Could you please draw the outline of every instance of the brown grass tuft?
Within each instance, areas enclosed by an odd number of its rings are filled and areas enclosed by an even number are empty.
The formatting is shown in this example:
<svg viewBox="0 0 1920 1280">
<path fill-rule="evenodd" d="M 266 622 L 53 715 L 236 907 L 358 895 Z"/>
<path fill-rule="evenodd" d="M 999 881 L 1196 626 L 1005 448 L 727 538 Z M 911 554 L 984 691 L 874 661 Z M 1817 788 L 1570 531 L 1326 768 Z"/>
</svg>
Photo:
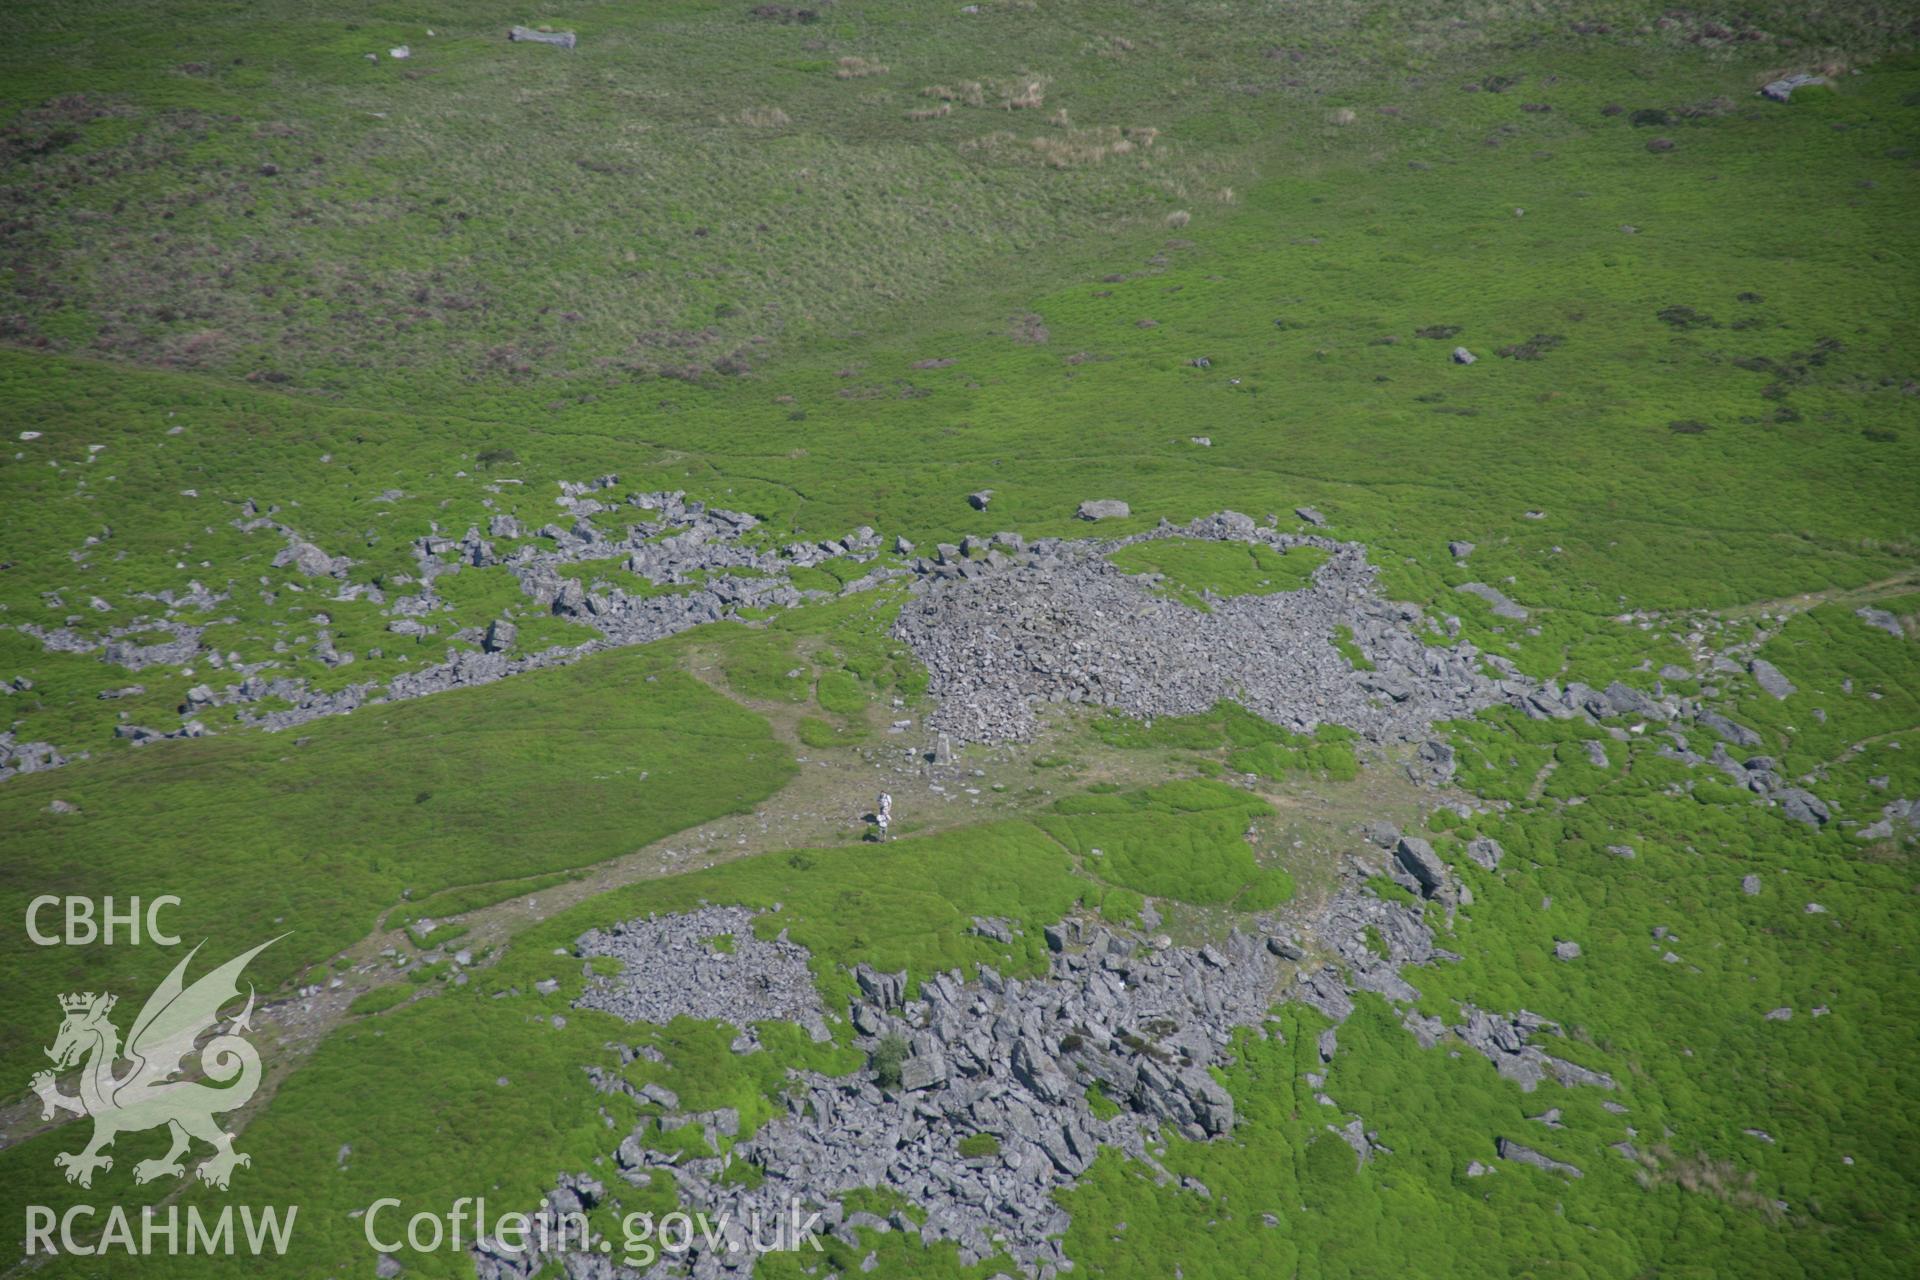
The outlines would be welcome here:
<svg viewBox="0 0 1920 1280">
<path fill-rule="evenodd" d="M 1009 110 L 1037 109 L 1043 105 L 1045 97 L 1045 81 L 1037 78 L 1023 78 L 1000 87 L 1003 108 Z"/>
<path fill-rule="evenodd" d="M 779 127 L 791 124 L 791 118 L 782 110 L 776 107 L 757 107 L 744 110 L 734 117 L 734 122 L 744 126 L 760 128 Z"/>
<path fill-rule="evenodd" d="M 839 59 L 833 74 L 837 79 L 849 80 L 886 74 L 889 69 L 886 65 L 869 61 L 858 56 L 844 56 Z"/>
</svg>

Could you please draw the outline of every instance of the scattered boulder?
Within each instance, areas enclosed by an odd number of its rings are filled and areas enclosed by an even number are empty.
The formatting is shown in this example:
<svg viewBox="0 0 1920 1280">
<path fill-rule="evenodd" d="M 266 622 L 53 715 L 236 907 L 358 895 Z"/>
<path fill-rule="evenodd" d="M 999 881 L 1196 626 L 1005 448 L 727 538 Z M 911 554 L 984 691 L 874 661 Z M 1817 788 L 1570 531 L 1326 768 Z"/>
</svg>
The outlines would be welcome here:
<svg viewBox="0 0 1920 1280">
<path fill-rule="evenodd" d="M 1470 556 L 1475 549 L 1475 543 L 1461 540 L 1454 540 L 1447 543 L 1449 553 L 1455 560 L 1463 560 Z"/>
<path fill-rule="evenodd" d="M 1457 346 L 1451 353 L 1452 362 L 1461 365 L 1470 365 L 1476 362 L 1477 358 L 1473 353 L 1464 347 Z"/>
<path fill-rule="evenodd" d="M 986 510 L 994 491 L 990 490 L 976 491 L 967 495 L 967 501 L 974 509 L 982 511 Z"/>
<path fill-rule="evenodd" d="M 1763 740 L 1759 733 L 1714 711 L 1704 709 L 1696 717 L 1696 722 L 1722 738 L 1742 747 L 1760 746 Z"/>
<path fill-rule="evenodd" d="M 1528 610 L 1516 604 L 1501 591 L 1487 584 L 1476 582 L 1468 582 L 1457 587 L 1456 591 L 1478 597 L 1486 602 L 1496 616 L 1511 620 L 1525 620 L 1529 615 Z"/>
<path fill-rule="evenodd" d="M 1556 958 L 1563 961 L 1569 961 L 1579 958 L 1583 951 L 1577 942 L 1568 940 L 1556 941 L 1554 952 Z"/>
<path fill-rule="evenodd" d="M 1789 102 L 1794 91 L 1803 87 L 1828 84 L 1826 76 L 1815 74 L 1798 73 L 1776 79 L 1762 86 L 1758 94 L 1770 100 L 1782 103 Z"/>
<path fill-rule="evenodd" d="M 1618 681 L 1613 681 L 1603 692 L 1603 697 L 1614 714 L 1658 720 L 1666 720 L 1666 714 L 1652 698 L 1644 692 Z"/>
<path fill-rule="evenodd" d="M 1743 877 L 1741 885 L 1742 892 L 1747 896 L 1758 896 L 1762 890 L 1762 880 L 1757 874 L 1749 874 Z"/>
<path fill-rule="evenodd" d="M 1130 514 L 1130 507 L 1125 501 L 1111 499 L 1087 500 L 1080 503 L 1076 514 L 1079 519 L 1090 521 L 1098 521 L 1106 519 L 1127 518 Z"/>
<path fill-rule="evenodd" d="M 1583 1171 L 1573 1165 L 1553 1159 L 1531 1148 L 1502 1137 L 1496 1140 L 1496 1150 L 1501 1159 L 1522 1163 L 1575 1178 L 1583 1177 Z"/>
<path fill-rule="evenodd" d="M 1905 633 L 1899 619 L 1890 611 L 1864 606 L 1855 611 L 1856 615 L 1862 619 L 1867 625 L 1884 631 L 1895 638 L 1903 638 Z"/>
<path fill-rule="evenodd" d="M 1309 506 L 1295 507 L 1295 513 L 1298 518 L 1308 524 L 1315 527 L 1324 527 L 1327 523 L 1326 518 L 1314 508 Z"/>
<path fill-rule="evenodd" d="M 1765 659 L 1755 658 L 1749 662 L 1748 669 L 1760 687 L 1775 698 L 1783 700 L 1796 692 L 1796 687 L 1772 664 Z"/>
<path fill-rule="evenodd" d="M 1823 826 L 1832 818 L 1829 809 L 1816 795 L 1802 788 L 1785 788 L 1773 793 L 1773 798 L 1779 802 L 1789 818 L 1815 828 Z"/>
<path fill-rule="evenodd" d="M 1488 870 L 1496 870 L 1504 853 L 1503 847 L 1496 840 L 1486 837 L 1479 837 L 1469 842 L 1466 848 L 1467 856 L 1477 864 Z"/>
<path fill-rule="evenodd" d="M 517 637 L 517 627 L 512 623 L 504 619 L 495 619 L 490 623 L 483 642 L 483 649 L 489 653 L 502 652 L 512 647 Z"/>
<path fill-rule="evenodd" d="M 1446 869 L 1428 841 L 1415 837 L 1402 837 L 1396 845 L 1396 856 L 1399 862 L 1420 885 L 1425 895 L 1431 898 L 1445 882 Z"/>
<path fill-rule="evenodd" d="M 515 26 L 510 29 L 508 38 L 512 42 L 533 42 L 551 45 L 571 50 L 576 47 L 577 37 L 573 31 L 557 32 L 529 28 L 522 26 Z"/>
</svg>

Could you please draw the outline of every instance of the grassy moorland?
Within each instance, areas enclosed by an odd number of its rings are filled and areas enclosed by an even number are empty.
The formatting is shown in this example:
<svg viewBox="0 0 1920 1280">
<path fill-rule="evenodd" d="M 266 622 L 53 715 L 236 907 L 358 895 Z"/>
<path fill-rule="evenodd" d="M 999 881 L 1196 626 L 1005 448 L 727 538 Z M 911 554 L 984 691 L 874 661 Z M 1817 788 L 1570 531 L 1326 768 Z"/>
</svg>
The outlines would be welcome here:
<svg viewBox="0 0 1920 1280">
<path fill-rule="evenodd" d="M 1169 1143 L 1161 1162 L 1210 1188 L 1205 1200 L 1107 1153 L 1065 1201 L 1080 1273 L 1110 1277 L 1431 1274 L 1894 1276 L 1910 1271 L 1919 1206 L 1912 833 L 1860 838 L 1888 800 L 1919 796 L 1920 324 L 1920 77 L 1910 13 L 1873 4 L 1593 5 L 984 3 L 978 6 L 713 4 L 147 6 L 18 4 L 0 62 L 0 675 L 4 728 L 88 759 L 0 784 L 0 907 L 15 922 L 36 893 L 181 894 L 180 932 L 220 947 L 288 926 L 255 978 L 309 981 L 381 918 L 460 915 L 764 800 L 822 761 L 866 769 L 887 701 L 919 717 L 926 676 L 885 634 L 898 594 L 858 597 L 270 736 L 204 713 L 211 737 L 131 749 L 116 724 L 173 728 L 198 673 L 50 651 L 25 626 L 95 638 L 156 620 L 155 594 L 210 588 L 203 649 L 330 687 L 414 670 L 506 615 L 532 648 L 592 635 L 530 606 L 504 568 L 446 576 L 447 634 L 397 638 L 373 603 L 324 600 L 274 560 L 282 540 L 232 524 L 250 499 L 381 586 L 414 568 L 412 540 L 509 513 L 544 524 L 559 482 L 607 473 L 760 515 L 773 542 L 871 526 L 924 544 L 997 531 L 1084 536 L 1080 499 L 1125 499 L 1124 534 L 1230 507 L 1261 517 L 1310 503 L 1370 551 L 1387 585 L 1533 676 L 1696 692 L 1757 733 L 1780 774 L 1814 790 L 1839 820 L 1811 830 L 1651 731 L 1494 714 L 1448 727 L 1473 817 L 1437 809 L 1427 832 L 1474 893 L 1440 939 L 1459 961 L 1408 972 L 1427 1014 L 1533 1008 L 1566 1027 L 1555 1051 L 1613 1076 L 1617 1091 L 1520 1090 L 1453 1043 L 1422 1051 L 1383 1002 L 1363 997 L 1324 1085 L 1393 1151 L 1358 1168 L 1308 1086 L 1318 1015 L 1287 1005 L 1223 1072 L 1244 1122 L 1225 1143 Z M 246 1199 L 305 1205 L 295 1275 L 371 1271 L 352 1211 L 381 1193 L 440 1209 L 462 1194 L 528 1204 L 561 1172 L 593 1168 L 632 1109 L 586 1083 L 618 1026 L 567 1004 L 581 977 L 551 954 L 591 925 L 705 901 L 774 904 L 836 1004 L 851 966 L 1038 968 L 1037 929 L 1077 906 L 1129 921 L 1147 893 L 1216 928 L 1283 901 L 1308 876 L 1241 838 L 1267 811 L 1250 778 L 1303 780 L 1347 809 L 1389 768 L 1337 732 L 1288 735 L 1227 704 L 1202 717 L 1081 722 L 1020 816 L 865 850 L 787 848 L 597 896 L 525 928 L 472 983 L 394 984 L 365 997 L 246 1128 Z M 633 1063 L 693 1101 L 766 1119 L 792 1066 L 858 1071 L 859 1054 L 769 1027 L 762 1054 L 734 1055 L 721 1025 L 683 1022 L 647 1033 L 667 1060 Z M 22 1083 L 47 1039 L 57 990 L 143 988 L 173 957 L 148 948 L 40 949 L 0 933 L 0 1072 Z M 1160 541 L 1115 556 L 1186 600 L 1298 586 L 1312 558 Z M 0 1222 L 85 1197 L 50 1167 L 70 1129 L 0 1148 Z M 966 1275 L 956 1256 L 898 1232 L 832 1248 L 831 1268 L 886 1277 Z M 1778 699 L 1738 671 L 1661 676 L 1704 638 L 1757 643 L 1797 688 Z M 1580 1166 L 1578 1181 L 1494 1159 L 1499 1135 Z M 501 39 L 515 21 L 578 31 L 575 53 Z M 1492 583 L 1531 611 L 1519 626 L 1456 587 Z M 1782 70 L 1830 75 L 1779 104 L 1753 91 Z M 200 1275 L 241 1263 L 156 1259 L 111 1274 Z M 1022 924 L 1011 949 L 967 933 L 973 914 Z M 1461 856 L 1483 834 L 1508 850 L 1498 873 Z M 410 1275 L 458 1275 L 446 1254 L 403 1257 Z M 1869 602 L 1903 620 L 1897 637 L 1855 616 Z M 73 1259 L 35 1274 L 109 1274 Z M 356 663 L 321 659 L 320 629 Z"/>
</svg>

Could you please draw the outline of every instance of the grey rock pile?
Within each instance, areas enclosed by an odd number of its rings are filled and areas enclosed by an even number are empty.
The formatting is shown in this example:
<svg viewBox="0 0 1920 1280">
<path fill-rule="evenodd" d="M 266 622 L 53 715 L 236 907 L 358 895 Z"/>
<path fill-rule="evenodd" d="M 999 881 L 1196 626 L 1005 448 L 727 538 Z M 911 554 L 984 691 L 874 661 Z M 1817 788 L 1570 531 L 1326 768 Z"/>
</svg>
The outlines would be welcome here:
<svg viewBox="0 0 1920 1280">
<path fill-rule="evenodd" d="M 825 1207 L 824 1222 L 848 1239 L 856 1226 L 917 1230 L 924 1241 L 953 1240 L 967 1265 L 1005 1249 L 1031 1274 L 1047 1278 L 1068 1269 L 1058 1241 L 1069 1221 L 1051 1195 L 1086 1171 L 1101 1145 L 1112 1145 L 1151 1165 L 1148 1147 L 1165 1127 L 1196 1141 L 1222 1136 L 1234 1125 L 1234 1102 L 1205 1069 L 1221 1060 L 1236 1028 L 1261 1024 L 1274 996 L 1273 954 L 1256 938 L 1237 934 L 1217 948 L 1157 948 L 1105 927 L 1069 921 L 1048 930 L 1052 971 L 1039 979 L 1004 978 L 987 966 L 969 983 L 956 972 L 929 977 L 908 1001 L 906 976 L 856 970 L 861 997 L 850 1010 L 861 1046 L 870 1051 L 896 1035 L 910 1047 L 898 1085 L 883 1087 L 864 1074 L 845 1079 L 797 1072 L 786 1111 L 720 1156 L 688 1159 L 645 1146 L 653 1117 L 620 1144 L 616 1159 L 623 1177 L 636 1182 L 671 1176 L 686 1206 L 735 1221 L 770 1220 L 794 1201 Z M 657 964 L 668 937 L 685 949 L 722 923 L 743 930 L 747 913 L 727 918 L 713 907 L 687 916 L 637 921 L 582 939 L 581 956 L 616 953 Z M 925 1211 L 920 1226 L 846 1214 L 839 1198 L 851 1189 L 893 1189 Z M 633 1091 L 638 1100 L 665 1109 L 663 1128 L 698 1121 L 719 1134 L 738 1132 L 737 1115 L 681 1116 L 672 1093 L 649 1084 Z M 702 1277 L 752 1269 L 752 1255 L 695 1253 L 657 1272 Z M 1084 1095 L 1095 1085 L 1123 1105 L 1110 1121 L 1095 1116 Z M 765 1176 L 752 1188 L 721 1176 L 729 1162 L 752 1161 Z M 993 1134 L 997 1153 L 964 1157 L 959 1143 L 973 1134 Z M 663 991 L 646 1000 L 649 1018 L 687 1009 Z M 640 951 L 612 949 L 612 938 L 652 940 Z M 604 1089 L 633 1089 L 609 1073 L 596 1076 Z M 738 1020 L 738 1012 L 692 1014 Z"/>
<path fill-rule="evenodd" d="M 982 548 L 947 547 L 915 564 L 921 579 L 894 630 L 931 672 L 930 690 L 940 702 L 930 725 L 965 741 L 1025 740 L 1035 730 L 1035 709 L 1046 703 L 1082 703 L 1112 707 L 1140 717 L 1199 713 L 1230 698 L 1279 725 L 1302 731 L 1327 722 L 1346 724 L 1377 740 L 1417 740 L 1427 724 L 1520 696 L 1533 687 L 1515 682 L 1511 692 L 1476 669 L 1473 646 L 1437 647 L 1422 642 L 1412 630 L 1418 611 L 1385 601 L 1373 590 L 1374 572 L 1358 544 L 1275 532 L 1238 513 L 1229 512 L 1110 543 L 1045 539 L 1029 545 L 1003 534 Z M 1306 590 L 1214 600 L 1206 611 L 1157 595 L 1144 576 L 1124 574 L 1106 554 L 1136 541 L 1173 536 L 1324 549 L 1328 557 Z M 1347 626 L 1376 669 L 1356 671 L 1331 644 L 1335 626 Z"/>
<path fill-rule="evenodd" d="M 756 913 L 740 907 L 706 907 L 695 912 L 632 920 L 584 934 L 575 945 L 582 958 L 613 957 L 623 962 L 620 974 L 593 978 L 575 1006 L 608 1012 L 629 1021 L 665 1024 L 680 1016 L 727 1022 L 748 1033 L 757 1022 L 788 1022 L 808 1027 L 819 1041 L 830 1038 L 805 949 L 787 940 L 784 929 L 774 941 L 761 941 L 752 929 Z M 729 950 L 714 946 L 712 939 L 724 936 L 732 939 Z"/>
<path fill-rule="evenodd" d="M 19 742 L 12 731 L 0 732 L 0 781 L 21 774 L 32 773 L 58 767 L 69 762 L 69 758 L 61 754 L 52 744 L 43 742 Z"/>
</svg>

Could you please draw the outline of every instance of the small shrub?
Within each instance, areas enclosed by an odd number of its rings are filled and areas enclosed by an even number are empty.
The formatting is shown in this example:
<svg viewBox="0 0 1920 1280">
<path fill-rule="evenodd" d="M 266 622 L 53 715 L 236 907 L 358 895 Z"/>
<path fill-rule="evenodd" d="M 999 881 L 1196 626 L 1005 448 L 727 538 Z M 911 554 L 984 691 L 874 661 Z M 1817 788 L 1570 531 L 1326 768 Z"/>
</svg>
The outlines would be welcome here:
<svg viewBox="0 0 1920 1280">
<path fill-rule="evenodd" d="M 874 1082 L 882 1088 L 896 1088 L 901 1084 L 903 1066 L 909 1052 L 909 1046 L 906 1040 L 898 1034 L 889 1034 L 880 1040 L 870 1055 L 869 1064 Z"/>
<path fill-rule="evenodd" d="M 1000 1143 L 994 1135 L 987 1133 L 976 1133 L 963 1138 L 958 1145 L 959 1154 L 965 1159 L 983 1159 L 998 1155 L 1000 1151 Z"/>
</svg>

